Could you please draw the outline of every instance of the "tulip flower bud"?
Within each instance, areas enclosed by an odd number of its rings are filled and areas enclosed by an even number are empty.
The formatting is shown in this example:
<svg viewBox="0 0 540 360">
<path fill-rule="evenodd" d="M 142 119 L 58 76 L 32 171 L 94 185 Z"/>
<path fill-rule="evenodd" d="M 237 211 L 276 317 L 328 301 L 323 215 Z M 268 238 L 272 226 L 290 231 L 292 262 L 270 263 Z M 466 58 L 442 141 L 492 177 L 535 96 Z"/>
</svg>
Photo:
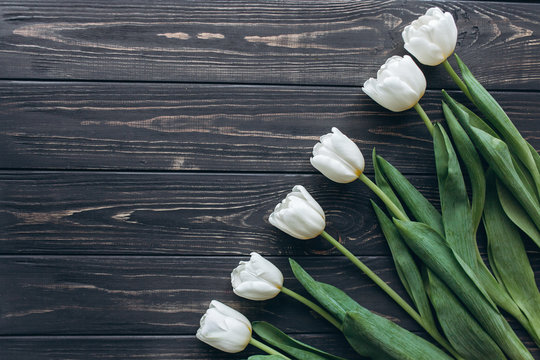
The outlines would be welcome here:
<svg viewBox="0 0 540 360">
<path fill-rule="evenodd" d="M 403 57 L 397 56 L 393 56 L 386 61 L 381 67 L 377 73 L 377 79 L 371 78 L 366 81 L 362 89 L 365 93 L 382 106 L 392 111 L 397 112 L 406 110 L 414 106 L 424 94 L 426 87 L 426 80 L 422 72 L 409 55 Z"/>
<path fill-rule="evenodd" d="M 237 353 L 245 349 L 251 339 L 252 328 L 249 320 L 243 315 L 237 311 L 213 299 L 210 304 L 209 308 L 200 320 L 200 327 L 196 333 L 196 337 L 203 342 L 213 347 L 228 353 Z"/>
<path fill-rule="evenodd" d="M 322 136 L 319 143 L 316 144 L 313 149 L 313 156 L 310 160 L 311 164 L 324 175 L 331 180 L 340 183 L 348 183 L 356 180 L 363 171 L 365 166 L 364 158 L 360 150 L 355 143 L 346 136 L 340 132 L 337 128 L 333 127 L 332 132 Z"/>
<path fill-rule="evenodd" d="M 252 251 L 250 261 L 240 261 L 239 266 L 235 268 L 231 274 L 231 281 L 234 293 L 244 298 L 258 301 L 272 299 L 280 293 L 283 283 L 283 276 L 281 272 L 277 267 L 257 253 Z"/>
<path fill-rule="evenodd" d="M 405 28 L 402 34 L 405 49 L 413 55 L 421 63 L 427 65 L 434 66 L 439 64 L 446 60 L 453 52 L 455 48 L 457 40 L 457 28 L 453 16 L 448 12 L 444 12 L 436 6 L 427 10 L 426 14 L 420 17 Z"/>
<path fill-rule="evenodd" d="M 276 206 L 274 211 L 269 218 L 269 222 L 276 227 L 288 234 L 299 239 L 310 239 L 316 237 L 324 231 L 325 225 L 325 218 L 324 211 L 302 185 L 296 185 L 283 201 Z"/>
</svg>

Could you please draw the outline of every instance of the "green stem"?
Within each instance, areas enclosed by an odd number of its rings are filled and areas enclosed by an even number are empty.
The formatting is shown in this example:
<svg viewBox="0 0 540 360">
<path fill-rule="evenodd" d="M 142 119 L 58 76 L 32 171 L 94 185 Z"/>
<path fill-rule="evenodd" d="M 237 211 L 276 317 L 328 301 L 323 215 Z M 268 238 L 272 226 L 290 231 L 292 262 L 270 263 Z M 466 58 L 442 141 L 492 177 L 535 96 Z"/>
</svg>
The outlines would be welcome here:
<svg viewBox="0 0 540 360">
<path fill-rule="evenodd" d="M 467 97 L 470 101 L 474 103 L 474 102 L 470 93 L 466 85 L 454 70 L 451 65 L 448 61 L 448 59 L 446 59 L 442 64 L 445 69 L 453 80 Z"/>
<path fill-rule="evenodd" d="M 265 344 L 253 338 L 251 338 L 249 343 L 254 346 L 267 353 L 271 355 L 275 355 L 280 356 L 285 359 L 291 360 L 290 358 L 284 355 Z"/>
<path fill-rule="evenodd" d="M 434 127 L 428 116 L 423 109 L 419 103 L 415 103 L 414 108 L 420 116 L 424 122 L 427 128 L 431 135 L 433 135 Z"/>
<path fill-rule="evenodd" d="M 385 193 L 372 181 L 363 173 L 358 177 L 358 178 L 372 190 L 384 203 L 388 208 L 393 215 L 400 220 L 405 221 L 410 221 L 406 214 L 403 213 Z"/>
<path fill-rule="evenodd" d="M 372 280 L 377 285 L 384 291 L 419 324 L 423 328 L 429 333 L 434 340 L 435 340 L 457 359 L 464 360 L 443 337 L 436 328 L 432 328 L 427 324 L 425 324 L 420 315 L 398 294 L 360 260 L 340 243 L 325 231 L 322 231 L 321 236 L 327 240 L 346 257 Z"/>
<path fill-rule="evenodd" d="M 342 327 L 341 323 L 337 320 L 330 314 L 322 308 L 313 302 L 299 294 L 285 287 L 281 287 L 281 292 L 297 300 L 310 308 L 316 312 L 342 332 Z"/>
</svg>

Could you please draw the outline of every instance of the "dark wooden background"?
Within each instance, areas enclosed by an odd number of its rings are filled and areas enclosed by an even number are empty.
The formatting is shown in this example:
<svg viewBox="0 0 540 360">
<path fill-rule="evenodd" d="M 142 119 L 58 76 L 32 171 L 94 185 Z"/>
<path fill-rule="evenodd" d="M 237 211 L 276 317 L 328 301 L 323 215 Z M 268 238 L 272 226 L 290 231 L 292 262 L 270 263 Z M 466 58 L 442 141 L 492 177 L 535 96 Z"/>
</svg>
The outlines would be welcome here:
<svg viewBox="0 0 540 360">
<path fill-rule="evenodd" d="M 0 359 L 234 359 L 194 339 L 199 319 L 212 299 L 218 299 L 242 311 L 252 320 L 267 320 L 306 342 L 343 356 L 355 357 L 339 334 L 318 317 L 284 295 L 264 303 L 240 299 L 231 292 L 229 272 L 253 250 L 264 254 L 284 271 L 287 287 L 301 291 L 288 269 L 287 258 L 292 256 L 319 279 L 344 288 L 363 305 L 420 334 L 418 326 L 345 259 L 320 240 L 298 242 L 268 225 L 267 216 L 294 184 L 304 184 L 326 210 L 330 231 L 339 234 L 346 246 L 402 293 L 388 250 L 367 199 L 373 196 L 359 183 L 336 185 L 315 172 L 309 163 L 310 151 L 319 136 L 336 126 L 353 138 L 368 158 L 373 147 L 405 173 L 430 199 L 437 203 L 431 142 L 424 126 L 413 110 L 395 115 L 378 106 L 360 91 L 361 84 L 391 55 L 404 54 L 400 31 L 433 4 L 453 13 L 459 29 L 457 52 L 503 105 L 526 138 L 540 149 L 540 4 L 515 2 L 452 1 L 448 2 L 349 0 L 317 1 L 283 1 L 15 0 L 0 3 Z M 442 68 L 424 68 L 429 88 L 421 102 L 433 120 L 441 120 L 439 89 L 455 90 Z M 540 253 L 528 242 L 533 268 L 540 273 Z M 537 358 L 540 354 L 523 331 L 513 323 Z M 243 355 L 255 352 L 251 346 Z"/>
</svg>

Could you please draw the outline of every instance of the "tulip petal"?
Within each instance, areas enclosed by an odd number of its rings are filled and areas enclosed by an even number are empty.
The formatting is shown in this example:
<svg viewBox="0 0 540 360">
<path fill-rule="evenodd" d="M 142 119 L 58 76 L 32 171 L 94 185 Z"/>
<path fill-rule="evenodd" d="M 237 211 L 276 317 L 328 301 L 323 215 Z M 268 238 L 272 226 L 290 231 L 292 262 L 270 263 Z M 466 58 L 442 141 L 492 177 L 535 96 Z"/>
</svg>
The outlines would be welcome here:
<svg viewBox="0 0 540 360">
<path fill-rule="evenodd" d="M 277 296 L 280 292 L 282 290 L 266 282 L 262 281 L 251 281 L 249 282 L 244 282 L 239 285 L 233 289 L 233 292 L 239 296 L 250 300 L 259 301 L 267 300 Z"/>
<path fill-rule="evenodd" d="M 337 160 L 324 155 L 318 155 L 311 158 L 310 161 L 313 166 L 325 176 L 331 180 L 340 183 L 348 183 L 355 180 L 359 177 L 355 172 L 350 166 L 342 161 Z"/>
</svg>

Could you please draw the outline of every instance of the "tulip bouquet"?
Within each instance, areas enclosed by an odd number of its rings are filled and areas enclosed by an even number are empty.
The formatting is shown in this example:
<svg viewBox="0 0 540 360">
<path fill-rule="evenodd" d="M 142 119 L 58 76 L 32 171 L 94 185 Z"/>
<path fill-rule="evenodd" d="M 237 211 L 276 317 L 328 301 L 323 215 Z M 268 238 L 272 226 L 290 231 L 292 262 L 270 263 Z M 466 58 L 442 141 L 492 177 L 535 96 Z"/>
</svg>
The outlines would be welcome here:
<svg viewBox="0 0 540 360">
<path fill-rule="evenodd" d="M 523 242 L 523 235 L 540 247 L 540 157 L 534 148 L 524 139 L 501 107 L 456 55 L 461 78 L 447 60 L 456 47 L 457 29 L 452 14 L 433 7 L 403 30 L 405 48 L 422 64 L 431 66 L 442 65 L 480 115 L 459 103 L 443 90 L 442 110 L 449 132 L 440 124 L 433 124 L 419 103 L 426 89 L 426 78 L 410 56 L 393 56 L 382 65 L 376 77 L 366 81 L 362 90 L 383 107 L 395 112 L 415 108 L 432 136 L 440 203 L 440 212 L 391 164 L 373 150 L 374 182 L 364 174 L 365 160 L 361 151 L 353 141 L 335 127 L 313 147 L 310 163 L 330 180 L 343 184 L 359 179 L 382 201 L 383 207 L 372 201 L 372 205 L 391 252 L 398 275 L 410 299 L 411 305 L 359 259 L 327 232 L 324 210 L 302 185 L 297 185 L 275 208 L 268 219 L 271 224 L 291 236 L 303 240 L 322 236 L 365 274 L 430 335 L 436 346 L 363 307 L 337 287 L 314 280 L 294 259 L 289 262 L 296 278 L 316 302 L 284 287 L 282 272 L 259 254 L 252 253 L 249 261 L 240 263 L 230 276 L 234 293 L 244 298 L 257 301 L 268 300 L 282 293 L 304 304 L 338 329 L 357 353 L 373 359 L 534 359 L 502 315 L 502 310 L 514 317 L 540 347 L 540 296 Z M 224 351 L 239 352 L 251 343 L 268 353 L 270 358 L 335 359 L 339 358 L 291 338 L 270 324 L 258 322 L 251 325 L 246 318 L 220 303 L 214 301 L 201 322 L 198 338 Z M 489 268 L 480 255 L 477 243 L 477 232 L 482 222 L 486 233 Z M 250 337 L 251 329 L 274 348 Z M 469 195 L 466 184 L 468 178 L 471 190 Z"/>
</svg>

